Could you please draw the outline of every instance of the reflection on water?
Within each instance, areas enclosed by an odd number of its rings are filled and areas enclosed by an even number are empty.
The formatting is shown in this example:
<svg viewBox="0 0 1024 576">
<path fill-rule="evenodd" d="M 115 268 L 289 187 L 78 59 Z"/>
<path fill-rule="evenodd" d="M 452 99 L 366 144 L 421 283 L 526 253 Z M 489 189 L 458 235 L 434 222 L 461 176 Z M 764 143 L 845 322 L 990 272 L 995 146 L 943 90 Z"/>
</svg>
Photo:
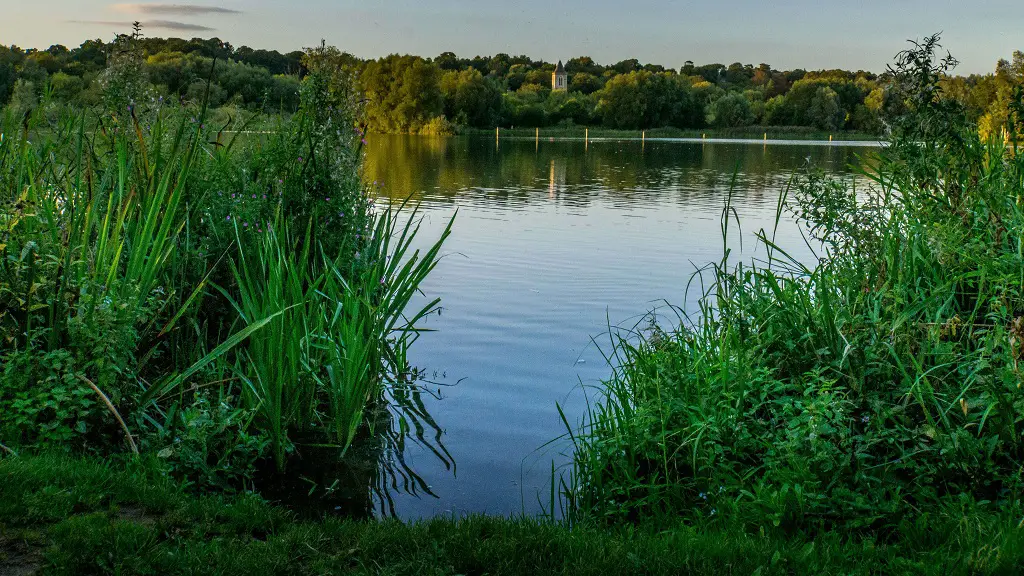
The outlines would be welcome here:
<svg viewBox="0 0 1024 576">
<path fill-rule="evenodd" d="M 425 380 L 406 378 L 390 385 L 383 401 L 370 408 L 367 420 L 370 424 L 346 454 L 337 446 L 322 444 L 316 435 L 307 441 L 298 438 L 295 457 L 290 460 L 287 474 L 277 474 L 271 463 L 258 474 L 257 482 L 260 493 L 269 499 L 283 504 L 303 516 L 318 518 L 326 514 L 358 519 L 376 516 L 398 516 L 394 494 L 412 498 L 423 497 L 438 498 L 424 478 L 406 460 L 406 453 L 413 448 L 433 454 L 435 467 L 454 472 L 454 462 L 444 443 L 442 430 L 426 410 L 422 397 L 434 395 Z"/>
<path fill-rule="evenodd" d="M 872 149 L 853 146 L 768 145 L 649 141 L 573 141 L 373 136 L 367 150 L 364 179 L 383 183 L 383 193 L 396 200 L 410 196 L 422 202 L 424 242 L 436 237 L 457 208 L 458 216 L 442 260 L 423 286 L 428 297 L 442 297 L 443 313 L 426 321 L 434 331 L 421 338 L 409 353 L 411 363 L 424 369 L 427 381 L 459 385 L 449 387 L 423 384 L 428 391 L 412 402 L 419 414 L 445 429 L 442 438 L 408 424 L 421 440 L 390 456 L 405 473 L 391 476 L 383 485 L 395 488 L 383 502 L 401 516 L 411 518 L 451 512 L 538 513 L 547 499 L 552 463 L 565 464 L 564 446 L 540 448 L 565 432 L 555 406 L 560 403 L 572 423 L 581 416 L 591 386 L 610 373 L 593 341 L 613 325 L 632 323 L 667 302 L 692 311 L 699 289 L 686 289 L 696 267 L 720 258 L 723 249 L 720 228 L 721 211 L 728 191 L 742 224 L 743 258 L 754 257 L 752 235 L 760 229 L 773 229 L 778 198 L 794 173 L 809 166 L 840 173 Z M 776 240 L 798 258 L 811 258 L 794 223 L 787 221 L 780 224 Z"/>
</svg>

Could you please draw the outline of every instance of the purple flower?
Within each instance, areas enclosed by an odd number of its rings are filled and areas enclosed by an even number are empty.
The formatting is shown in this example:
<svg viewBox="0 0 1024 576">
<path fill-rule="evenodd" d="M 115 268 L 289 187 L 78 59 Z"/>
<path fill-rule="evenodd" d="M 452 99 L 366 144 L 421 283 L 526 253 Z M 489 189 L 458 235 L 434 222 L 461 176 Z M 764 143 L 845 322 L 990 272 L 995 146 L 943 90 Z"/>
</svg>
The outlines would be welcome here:
<svg viewBox="0 0 1024 576">
<path fill-rule="evenodd" d="M 234 194 L 233 192 L 231 195 L 231 198 L 235 198 L 236 196 L 235 192 Z"/>
<path fill-rule="evenodd" d="M 367 145 L 367 142 L 365 138 L 363 138 L 362 137 L 361 142 L 363 145 Z"/>
<path fill-rule="evenodd" d="M 247 228 L 249 225 L 249 223 L 248 222 L 244 222 L 242 226 Z"/>
<path fill-rule="evenodd" d="M 227 217 L 226 215 L 226 220 L 229 221 L 231 220 L 231 216 L 229 214 Z"/>
<path fill-rule="evenodd" d="M 301 163 L 303 162 L 303 158 L 301 157 L 302 156 L 298 157 L 298 162 Z"/>
<path fill-rule="evenodd" d="M 279 184 L 283 183 L 283 179 L 280 179 L 278 180 Z"/>
<path fill-rule="evenodd" d="M 326 197 L 325 201 L 330 202 L 331 198 L 330 197 Z"/>
<path fill-rule="evenodd" d="M 252 194 L 252 198 L 254 199 L 258 197 L 257 196 L 256 194 Z"/>
</svg>

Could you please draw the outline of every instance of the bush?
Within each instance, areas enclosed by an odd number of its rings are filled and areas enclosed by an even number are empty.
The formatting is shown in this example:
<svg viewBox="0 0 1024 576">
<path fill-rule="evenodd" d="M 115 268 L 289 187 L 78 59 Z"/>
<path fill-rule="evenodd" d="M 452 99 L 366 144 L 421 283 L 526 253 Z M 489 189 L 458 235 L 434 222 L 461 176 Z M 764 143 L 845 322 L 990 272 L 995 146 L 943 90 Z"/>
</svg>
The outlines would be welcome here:
<svg viewBox="0 0 1024 576">
<path fill-rule="evenodd" d="M 168 471 L 179 483 L 200 493 L 212 490 L 230 492 L 252 488 L 258 462 L 266 454 L 268 442 L 259 435 L 247 432 L 248 412 L 236 407 L 233 397 L 211 398 L 206 395 L 197 394 L 193 401 L 179 411 L 173 408 L 165 419 L 166 425 L 160 427 L 151 441 L 157 457 L 163 461 Z"/>
</svg>

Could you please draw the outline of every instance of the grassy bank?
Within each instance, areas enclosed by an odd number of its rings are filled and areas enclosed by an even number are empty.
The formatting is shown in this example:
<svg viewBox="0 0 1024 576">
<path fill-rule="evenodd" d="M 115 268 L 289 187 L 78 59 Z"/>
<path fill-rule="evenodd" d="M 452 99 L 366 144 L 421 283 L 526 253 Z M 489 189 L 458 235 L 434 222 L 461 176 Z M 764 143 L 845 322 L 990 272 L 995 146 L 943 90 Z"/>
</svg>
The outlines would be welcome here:
<svg viewBox="0 0 1024 576">
<path fill-rule="evenodd" d="M 1014 528 L 1015 519 L 991 517 L 979 523 L 963 523 L 951 517 L 929 530 L 912 530 L 891 541 L 863 539 L 853 535 L 825 534 L 809 539 L 746 532 L 715 524 L 664 531 L 627 527 L 600 530 L 581 526 L 570 528 L 534 520 L 483 517 L 441 518 L 411 523 L 340 520 L 299 521 L 291 514 L 252 495 L 198 496 L 187 494 L 151 461 L 124 466 L 96 460 L 46 455 L 0 458 L 0 574 L 270 574 L 305 575 L 335 573 L 411 574 L 717 574 L 1006 574 L 1024 568 L 1024 540 Z"/>
<path fill-rule="evenodd" d="M 847 533 L 899 538 L 908 531 L 931 530 L 944 521 L 980 525 L 992 516 L 1023 515 L 1021 464 L 1024 459 L 1024 374 L 1024 156 L 1000 140 L 982 140 L 958 103 L 944 98 L 936 84 L 945 65 L 926 47 L 898 61 L 893 97 L 903 111 L 892 119 L 893 135 L 874 168 L 864 170 L 857 189 L 852 180 L 807 174 L 780 200 L 779 213 L 791 211 L 808 230 L 808 246 L 822 256 L 811 262 L 796 261 L 774 242 L 773 230 L 762 230 L 759 238 L 765 259 L 740 263 L 727 251 L 693 286 L 707 286 L 699 308 L 681 325 L 625 335 L 612 353 L 617 367 L 581 428 L 574 431 L 575 463 L 567 491 L 574 515 L 606 522 L 703 522 L 720 516 L 751 531 L 774 525 L 790 534 Z M 727 202 L 721 224 L 723 247 L 739 229 Z M 993 539 L 1016 538 L 1020 527 L 1007 524 L 989 534 Z"/>
<path fill-rule="evenodd" d="M 500 128 L 500 137 L 531 138 L 552 138 L 583 139 L 586 135 L 590 138 L 622 139 L 692 138 L 723 139 L 762 139 L 767 135 L 768 140 L 794 140 L 827 141 L 831 138 L 838 141 L 865 141 L 874 142 L 880 138 L 876 135 L 852 131 L 838 131 L 831 133 L 808 127 L 788 126 L 751 126 L 728 129 L 719 128 L 683 129 L 669 127 L 640 130 L 625 130 L 596 127 L 585 128 L 581 126 L 565 127 L 554 126 L 542 128 Z M 485 129 L 461 128 L 458 134 L 475 135 L 495 135 L 495 129 Z"/>
</svg>

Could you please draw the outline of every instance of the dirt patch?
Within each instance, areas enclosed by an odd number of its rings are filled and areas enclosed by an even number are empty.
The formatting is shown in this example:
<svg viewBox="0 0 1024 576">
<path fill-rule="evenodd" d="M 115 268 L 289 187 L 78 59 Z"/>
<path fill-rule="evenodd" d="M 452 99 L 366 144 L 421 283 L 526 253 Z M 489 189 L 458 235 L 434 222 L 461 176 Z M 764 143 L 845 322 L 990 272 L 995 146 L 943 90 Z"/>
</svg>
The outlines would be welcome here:
<svg viewBox="0 0 1024 576">
<path fill-rule="evenodd" d="M 141 507 L 130 505 L 121 505 L 118 509 L 116 517 L 121 520 L 132 522 L 145 526 L 152 526 L 156 521 L 156 516 L 150 515 Z M 1 572 L 0 576 L 4 576 Z"/>
<path fill-rule="evenodd" d="M 34 546 L 22 539 L 14 539 L 0 535 L 0 576 L 26 576 L 37 574 L 42 566 L 41 547 Z"/>
</svg>

